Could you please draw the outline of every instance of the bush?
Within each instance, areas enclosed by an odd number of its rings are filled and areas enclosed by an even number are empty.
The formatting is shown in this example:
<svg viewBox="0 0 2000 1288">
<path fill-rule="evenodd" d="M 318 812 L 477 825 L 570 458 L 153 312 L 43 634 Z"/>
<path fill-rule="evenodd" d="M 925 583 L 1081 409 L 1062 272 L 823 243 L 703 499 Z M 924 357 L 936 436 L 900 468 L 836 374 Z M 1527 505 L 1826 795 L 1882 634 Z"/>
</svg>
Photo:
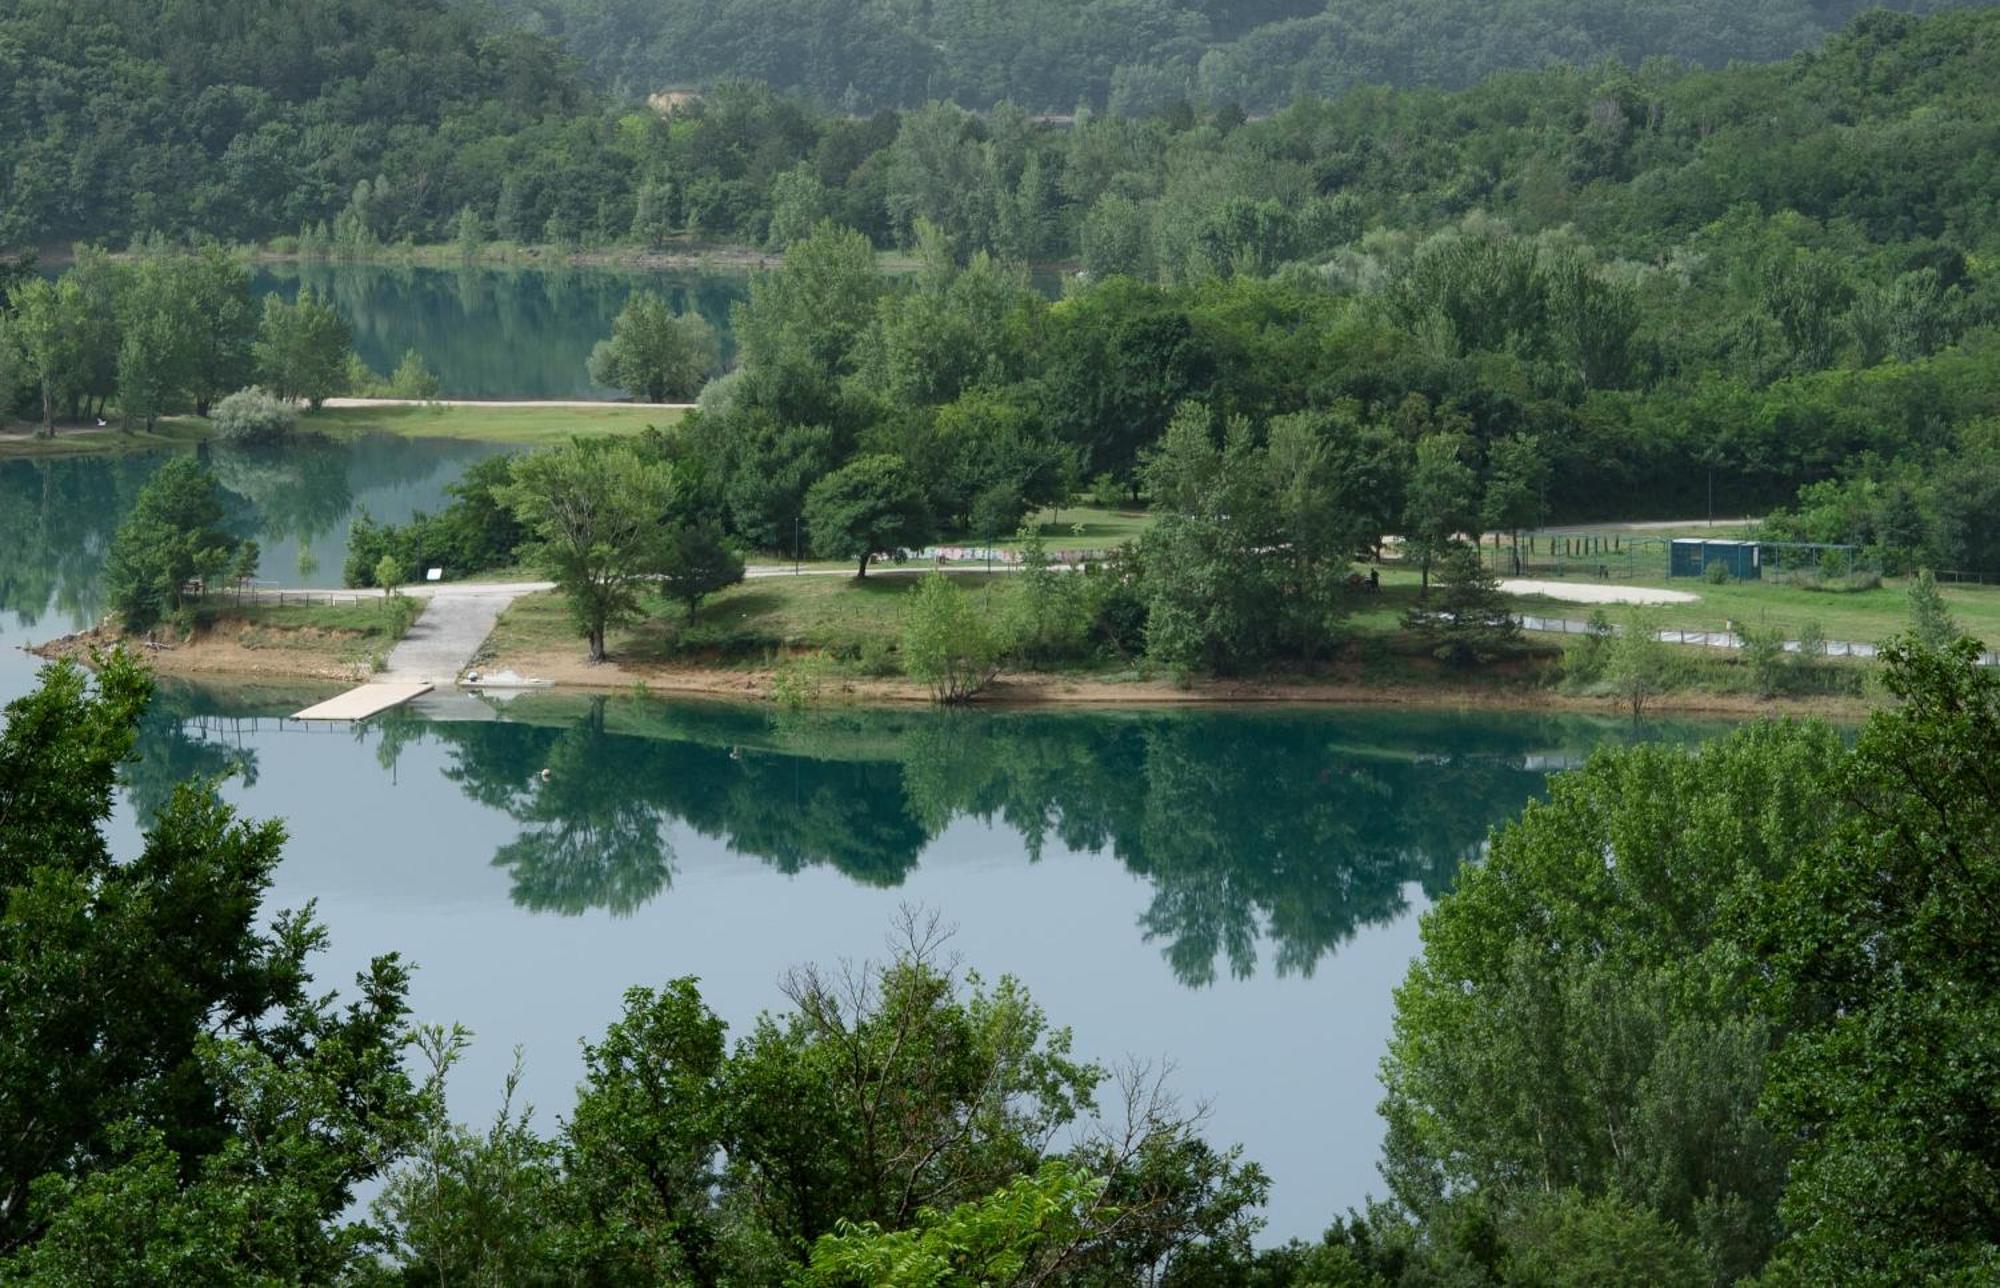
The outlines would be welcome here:
<svg viewBox="0 0 2000 1288">
<path fill-rule="evenodd" d="M 924 577 L 910 599 L 901 650 L 909 675 L 926 683 L 938 703 L 964 703 L 984 688 L 995 676 L 1001 648 L 990 623 L 971 599 L 952 586 L 945 574 L 934 572 Z"/>
<path fill-rule="evenodd" d="M 1732 578 L 1727 564 L 1718 562 L 1708 564 L 1703 568 L 1702 577 L 1707 584 L 1719 586 L 1728 584 Z"/>
<path fill-rule="evenodd" d="M 1587 688 L 1604 680 L 1611 659 L 1616 633 L 1606 611 L 1601 607 L 1593 610 L 1588 620 L 1586 634 L 1566 647 L 1562 668 L 1563 677 L 1573 688 Z"/>
<path fill-rule="evenodd" d="M 296 427 L 297 412 L 294 406 L 259 387 L 250 387 L 224 397 L 213 409 L 212 422 L 217 436 L 224 441 L 243 444 L 264 444 L 280 442 L 289 437 Z"/>
</svg>

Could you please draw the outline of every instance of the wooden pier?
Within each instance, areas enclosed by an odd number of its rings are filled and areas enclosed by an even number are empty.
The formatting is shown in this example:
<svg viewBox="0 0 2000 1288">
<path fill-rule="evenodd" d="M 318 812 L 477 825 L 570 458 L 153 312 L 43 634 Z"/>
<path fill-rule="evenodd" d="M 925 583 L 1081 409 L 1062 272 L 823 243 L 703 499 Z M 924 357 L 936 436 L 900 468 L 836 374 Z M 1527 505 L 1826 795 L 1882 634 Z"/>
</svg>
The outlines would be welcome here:
<svg viewBox="0 0 2000 1288">
<path fill-rule="evenodd" d="M 424 682 L 381 682 L 365 684 L 297 713 L 291 718 L 310 721 L 358 721 L 403 704 L 431 691 L 434 686 Z"/>
</svg>

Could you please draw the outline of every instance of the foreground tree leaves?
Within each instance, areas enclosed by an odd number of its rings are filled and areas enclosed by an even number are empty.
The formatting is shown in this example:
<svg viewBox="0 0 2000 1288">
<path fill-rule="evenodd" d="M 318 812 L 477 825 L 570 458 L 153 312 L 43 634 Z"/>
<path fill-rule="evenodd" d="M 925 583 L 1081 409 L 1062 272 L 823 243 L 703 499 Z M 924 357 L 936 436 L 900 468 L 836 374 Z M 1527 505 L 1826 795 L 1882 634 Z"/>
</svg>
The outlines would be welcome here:
<svg viewBox="0 0 2000 1288">
<path fill-rule="evenodd" d="M 307 960 L 326 940 L 309 911 L 265 916 L 262 902 L 284 841 L 279 824 L 242 822 L 203 779 L 184 784 L 154 813 L 140 854 L 126 861 L 112 855 L 103 833 L 118 767 L 129 755 L 153 687 L 146 672 L 120 652 L 106 657 L 94 682 L 69 664 L 49 668 L 38 690 L 8 707 L 0 743 L 0 1151 L 0 1279 L 18 1271 L 34 1282 L 232 1282 L 247 1265 L 268 1279 L 330 1279 L 355 1262 L 366 1231 L 341 1219 L 356 1190 L 405 1148 L 418 1121 L 420 1095 L 401 1067 L 408 972 L 393 956 L 374 961 L 345 1010 L 314 991 Z"/>
<path fill-rule="evenodd" d="M 1900 705 L 1874 716 L 1852 750 L 1831 729 L 1758 725 L 1691 753 L 1645 747 L 1600 755 L 1494 837 L 1491 852 L 1424 921 L 1425 953 L 1399 992 L 1395 1036 L 1383 1065 L 1389 1130 L 1385 1171 L 1400 1202 L 1433 1237 L 1471 1195 L 1504 1212 L 1537 1194 L 1570 1189 L 1657 1215 L 1695 1246 L 1718 1281 L 1760 1274 L 1770 1283 L 1977 1281 L 2000 1263 L 2000 793 L 2000 679 L 1977 664 L 1978 646 L 1963 640 L 1940 652 L 1900 642 L 1885 650 L 1887 686 Z"/>
</svg>

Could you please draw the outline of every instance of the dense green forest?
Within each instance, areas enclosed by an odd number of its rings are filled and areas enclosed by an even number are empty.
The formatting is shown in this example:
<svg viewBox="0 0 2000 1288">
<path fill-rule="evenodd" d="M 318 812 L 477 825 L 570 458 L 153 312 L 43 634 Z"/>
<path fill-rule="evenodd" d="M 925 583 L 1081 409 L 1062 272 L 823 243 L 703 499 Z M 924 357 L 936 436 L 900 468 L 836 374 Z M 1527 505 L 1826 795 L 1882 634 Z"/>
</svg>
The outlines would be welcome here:
<svg viewBox="0 0 2000 1288">
<path fill-rule="evenodd" d="M 1665 5 L 1618 0 L 1509 0 L 1495 5 L 1449 0 L 1029 0 L 1008 5 L 979 0 L 496 0 L 524 28 L 558 37 L 606 84 L 639 95 L 671 86 L 705 87 L 731 77 L 759 80 L 849 112 L 942 99 L 981 109 L 1007 100 L 1038 111 L 1069 112 L 1079 105 L 1143 113 L 1180 101 L 1236 104 L 1253 111 L 1279 108 L 1301 94 L 1332 94 L 1360 84 L 1461 88 L 1497 71 L 1616 59 L 1634 65 L 1656 55 L 1709 66 L 1777 60 L 1812 45 L 1871 5 L 1855 0 L 1777 0 L 1759 6 L 1688 0 Z M 1954 7 L 1948 0 L 1897 0 L 1886 8 L 1923 11 Z"/>
<path fill-rule="evenodd" d="M 489 238 L 580 246 L 693 236 L 782 246 L 825 216 L 863 230 L 879 245 L 911 245 L 919 216 L 941 226 L 962 255 L 982 248 L 1016 261 L 1075 258 L 1168 276 L 1322 264 L 1373 230 L 1421 233 L 1478 209 L 1529 231 L 1571 225 L 1607 253 L 1659 261 L 1739 206 L 1842 224 L 1868 244 L 1943 237 L 1968 250 L 1992 240 L 1994 15 L 1981 9 L 1925 20 L 1871 13 L 1821 50 L 1775 64 L 1705 72 L 1665 61 L 1498 75 L 1460 93 L 1363 88 L 1298 102 L 1267 121 L 1176 105 L 1153 115 L 1094 114 L 1062 128 L 1005 105 L 979 117 L 942 104 L 859 119 L 819 113 L 751 81 L 724 82 L 670 117 L 591 89 L 558 43 L 497 29 L 438 0 L 407 4 L 145 6 L 117 0 L 31 0 L 0 16 L 0 246 L 87 239 L 119 244 L 146 233 L 243 240 L 307 232 L 326 246 Z"/>
</svg>

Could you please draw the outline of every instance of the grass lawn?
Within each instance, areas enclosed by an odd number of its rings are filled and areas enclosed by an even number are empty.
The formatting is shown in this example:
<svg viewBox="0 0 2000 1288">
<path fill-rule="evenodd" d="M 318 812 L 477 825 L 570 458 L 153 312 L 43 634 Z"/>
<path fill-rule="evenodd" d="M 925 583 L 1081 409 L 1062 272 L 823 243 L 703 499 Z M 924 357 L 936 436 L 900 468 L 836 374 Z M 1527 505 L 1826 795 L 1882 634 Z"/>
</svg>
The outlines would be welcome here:
<svg viewBox="0 0 2000 1288">
<path fill-rule="evenodd" d="M 16 458 L 47 458 L 68 456 L 113 454 L 189 445 L 206 440 L 209 436 L 206 424 L 190 417 L 163 420 L 152 433 L 139 428 L 128 434 L 115 424 L 102 428 L 93 425 L 58 426 L 56 436 L 50 440 L 35 436 L 36 426 L 17 422 L 0 427 L 0 460 Z"/>
<path fill-rule="evenodd" d="M 1043 510 L 1029 516 L 1049 549 L 1111 549 L 1137 538 L 1154 522 L 1154 517 L 1145 511 L 1073 506 L 1056 511 Z M 1019 546 L 1019 540 L 1009 539 L 995 543 L 998 548 L 1013 549 Z M 965 544 L 977 544 L 964 537 Z"/>
<path fill-rule="evenodd" d="M 329 408 L 300 416 L 299 430 L 343 437 L 377 433 L 535 445 L 562 442 L 575 435 L 590 437 L 634 433 L 650 425 L 663 427 L 681 418 L 682 411 L 640 404 L 607 404 L 600 408 L 395 406 L 359 408 Z"/>
<path fill-rule="evenodd" d="M 243 648 L 307 655 L 333 664 L 365 666 L 394 647 L 423 609 L 424 601 L 410 597 L 395 605 L 383 600 L 346 604 L 235 604 L 223 596 L 201 605 L 197 615 L 207 629 L 224 631 Z"/>
<path fill-rule="evenodd" d="M 1754 581 L 1712 585 L 1692 579 L 1659 580 L 1651 583 L 1700 595 L 1698 602 L 1662 605 L 1654 609 L 1664 627 L 1722 632 L 1730 621 L 1753 626 L 1778 626 L 1793 638 L 1806 622 L 1817 622 L 1827 639 L 1875 643 L 1908 627 L 1907 582 L 1897 578 L 1873 590 L 1845 592 L 1819 591 Z M 1961 626 L 1984 641 L 2000 643 L 2000 587 L 1941 587 L 1944 596 Z M 1540 596 L 1522 596 L 1515 601 L 1522 612 L 1587 619 L 1592 607 Z M 1615 619 L 1625 610 L 1614 606 L 1606 609 Z"/>
<path fill-rule="evenodd" d="M 681 410 L 646 405 L 608 403 L 596 408 L 395 406 L 360 408 L 329 408 L 299 416 L 299 432 L 341 439 L 381 433 L 406 436 L 485 441 L 531 446 L 561 442 L 575 435 L 594 437 L 634 433 L 650 425 L 666 426 L 681 418 Z M 0 429 L 0 459 L 121 453 L 197 444 L 213 437 L 208 421 L 188 416 L 163 419 L 155 432 L 125 432 L 115 425 L 100 429 L 94 426 L 60 427 L 54 440 L 33 437 L 33 426 L 22 424 Z"/>
<path fill-rule="evenodd" d="M 606 644 L 612 654 L 636 662 L 699 661 L 762 663 L 773 653 L 821 649 L 845 660 L 885 658 L 901 636 L 903 604 L 918 582 L 914 576 L 871 576 L 865 579 L 825 576 L 759 578 L 739 584 L 704 601 L 696 623 L 687 625 L 682 605 L 648 595 L 642 622 L 612 632 Z M 583 648 L 560 594 L 548 592 L 520 598 L 503 614 L 484 651 L 497 656 Z M 991 610 L 998 613 L 1016 591 L 1012 576 L 967 574 L 952 578 L 960 590 L 982 596 Z"/>
</svg>

